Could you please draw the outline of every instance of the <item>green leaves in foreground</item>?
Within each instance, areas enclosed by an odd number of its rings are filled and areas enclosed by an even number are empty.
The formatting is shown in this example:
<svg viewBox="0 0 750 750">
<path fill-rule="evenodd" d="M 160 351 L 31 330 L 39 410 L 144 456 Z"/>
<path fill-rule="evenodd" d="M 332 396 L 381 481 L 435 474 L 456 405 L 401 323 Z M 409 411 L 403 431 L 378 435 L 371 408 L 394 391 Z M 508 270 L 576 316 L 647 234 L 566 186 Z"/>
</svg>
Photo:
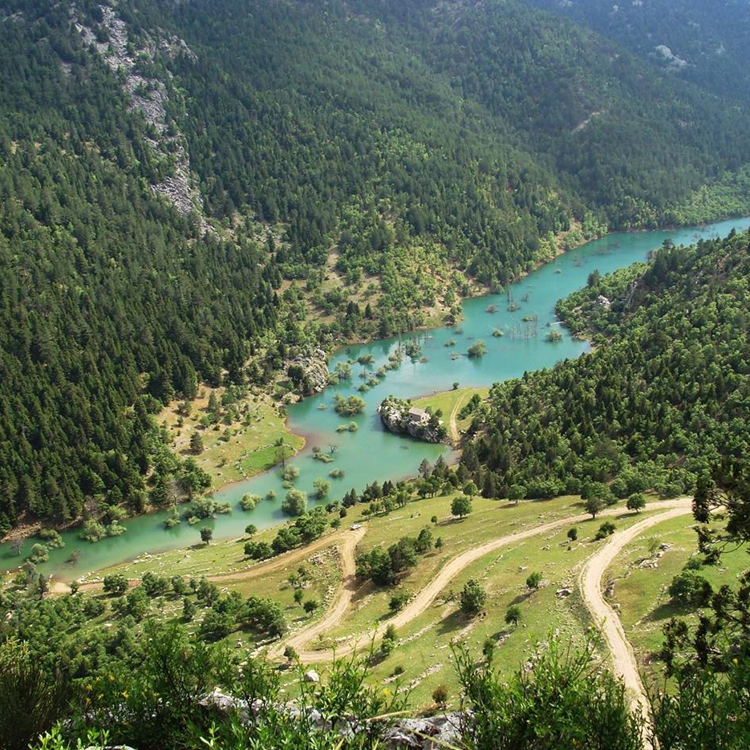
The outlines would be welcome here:
<svg viewBox="0 0 750 750">
<path fill-rule="evenodd" d="M 548 649 L 539 652 L 506 682 L 495 672 L 491 660 L 477 665 L 464 647 L 455 651 L 456 665 L 471 713 L 463 728 L 465 745 L 473 750 L 558 750 L 562 748 L 606 748 L 610 750 L 638 750 L 642 747 L 641 732 L 637 719 L 630 711 L 624 688 L 600 663 L 594 661 L 594 652 L 590 645 L 578 652 L 564 652 L 553 642 Z"/>
</svg>

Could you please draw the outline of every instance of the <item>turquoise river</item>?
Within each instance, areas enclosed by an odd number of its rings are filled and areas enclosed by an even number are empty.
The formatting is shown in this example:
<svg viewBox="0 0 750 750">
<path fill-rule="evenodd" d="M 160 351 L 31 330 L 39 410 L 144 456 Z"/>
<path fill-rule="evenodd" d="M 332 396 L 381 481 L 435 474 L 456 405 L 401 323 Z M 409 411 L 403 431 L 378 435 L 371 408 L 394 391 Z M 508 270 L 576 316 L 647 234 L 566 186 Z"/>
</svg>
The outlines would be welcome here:
<svg viewBox="0 0 750 750">
<path fill-rule="evenodd" d="M 289 427 L 307 438 L 306 448 L 291 461 L 301 472 L 294 486 L 311 493 L 313 481 L 337 467 L 345 472 L 343 478 L 331 480 L 333 487 L 327 502 L 338 499 L 352 486 L 361 491 L 368 482 L 400 479 L 414 474 L 423 458 L 433 461 L 451 448 L 419 442 L 385 432 L 375 410 L 387 395 L 412 398 L 450 389 L 455 381 L 462 387 L 484 386 L 550 366 L 566 358 L 577 357 L 587 350 L 587 343 L 574 340 L 563 330 L 563 339 L 555 344 L 544 340 L 549 327 L 558 325 L 554 311 L 557 300 L 584 286 L 588 275 L 596 269 L 603 274 L 647 258 L 648 252 L 659 247 L 667 238 L 680 245 L 750 227 L 750 218 L 726 221 L 700 228 L 611 235 L 564 254 L 512 285 L 511 294 L 520 309 L 510 313 L 506 293 L 464 301 L 462 322 L 456 325 L 341 349 L 332 358 L 329 366 L 370 353 L 375 361 L 365 369 L 375 372 L 401 343 L 416 339 L 422 350 L 417 362 L 405 357 L 399 369 L 388 372 L 387 377 L 363 396 L 367 406 L 364 413 L 352 419 L 358 423 L 359 431 L 336 433 L 336 427 L 351 420 L 333 412 L 334 394 L 350 395 L 364 381 L 358 376 L 363 367 L 354 363 L 351 379 L 289 408 Z M 249 522 L 262 529 L 283 522 L 280 499 L 285 493 L 279 472 L 273 470 L 224 488 L 215 494 L 217 501 L 231 503 L 233 512 L 192 527 L 185 522 L 167 531 L 164 527 L 165 513 L 154 513 L 126 521 L 127 533 L 92 544 L 80 540 L 75 529 L 63 533 L 65 548 L 50 550 L 50 560 L 39 569 L 64 581 L 141 555 L 197 543 L 200 527 L 211 526 L 215 539 L 239 536 Z M 0 568 L 11 569 L 19 565 L 36 540 L 27 539 L 18 557 L 7 544 L 0 546 Z M 243 512 L 238 503 L 243 494 L 249 492 L 264 496 L 273 488 L 278 499 L 262 501 L 252 512 Z M 324 464 L 311 457 L 315 445 L 327 450 L 330 444 L 337 444 L 334 463 Z M 521 335 L 525 315 L 538 317 L 538 336 L 530 338 Z M 486 342 L 487 354 L 474 360 L 465 356 L 468 347 L 479 338 Z M 67 562 L 73 550 L 80 551 L 76 563 Z M 505 331 L 501 339 L 491 336 L 495 328 Z M 486 309 L 493 304 L 498 308 L 494 314 Z M 455 346 L 443 346 L 450 339 L 455 339 Z"/>
</svg>

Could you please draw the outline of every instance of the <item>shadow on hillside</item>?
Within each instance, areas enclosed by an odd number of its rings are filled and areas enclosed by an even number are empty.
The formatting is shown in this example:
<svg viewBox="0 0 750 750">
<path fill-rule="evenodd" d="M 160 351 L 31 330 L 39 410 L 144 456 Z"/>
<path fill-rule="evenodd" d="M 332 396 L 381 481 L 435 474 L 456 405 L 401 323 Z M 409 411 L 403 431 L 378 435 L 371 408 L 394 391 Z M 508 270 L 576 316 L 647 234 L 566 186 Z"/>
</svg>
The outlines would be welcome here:
<svg viewBox="0 0 750 750">
<path fill-rule="evenodd" d="M 459 610 L 453 612 L 441 620 L 437 629 L 438 634 L 443 635 L 447 635 L 461 629 L 467 625 L 470 620 Z"/>
<path fill-rule="evenodd" d="M 355 578 L 355 589 L 352 598 L 352 603 L 359 603 L 368 595 L 377 593 L 382 590 L 382 589 L 370 581 L 366 581 L 361 583 Z"/>
<path fill-rule="evenodd" d="M 526 591 L 519 594 L 511 601 L 510 606 L 518 605 L 523 603 L 530 598 L 533 592 L 531 591 Z"/>
<path fill-rule="evenodd" d="M 688 605 L 680 605 L 670 601 L 658 606 L 643 619 L 647 622 L 657 622 L 675 617 L 687 616 L 695 612 L 699 608 Z"/>
</svg>

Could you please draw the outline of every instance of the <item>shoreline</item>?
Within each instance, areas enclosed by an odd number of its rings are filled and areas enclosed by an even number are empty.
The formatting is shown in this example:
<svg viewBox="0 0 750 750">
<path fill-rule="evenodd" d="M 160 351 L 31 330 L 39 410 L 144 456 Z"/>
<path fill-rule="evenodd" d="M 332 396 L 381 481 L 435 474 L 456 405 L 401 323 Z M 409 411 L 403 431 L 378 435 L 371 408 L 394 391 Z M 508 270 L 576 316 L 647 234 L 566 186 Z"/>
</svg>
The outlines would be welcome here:
<svg viewBox="0 0 750 750">
<path fill-rule="evenodd" d="M 23 521 L 0 539 L 1 544 L 33 538 L 41 529 L 52 529 L 59 532 L 68 531 L 82 525 L 84 517 L 80 517 L 63 524 L 46 524 L 41 521 Z M 617 232 L 608 232 L 607 234 L 584 240 L 566 251 L 559 243 L 553 257 L 544 261 L 536 261 L 531 269 L 522 272 L 513 278 L 509 284 L 514 284 L 561 256 L 591 242 Z M 229 489 L 243 482 L 275 469 L 281 464 L 276 464 L 271 467 L 257 471 L 241 479 L 232 480 L 210 490 L 203 496 L 209 496 Z M 366 346 L 379 339 L 375 338 L 353 339 L 337 345 L 326 353 L 329 359 L 353 346 Z M 303 451 L 314 434 L 297 432 L 289 425 L 290 419 L 288 410 L 283 422 L 290 434 L 302 439 L 303 443 L 288 459 L 295 458 Z M 435 330 L 447 324 L 435 320 L 433 325 L 422 325 L 396 333 L 394 337 L 408 334 Z M 460 298 L 461 307 L 464 302 L 503 293 L 503 289 L 493 291 L 484 284 L 481 293 Z M 162 508 L 151 507 L 141 513 L 126 516 L 125 520 L 146 516 L 165 510 Z M 455 321 L 454 325 L 458 325 L 463 320 L 463 315 Z M 176 399 L 164 407 L 169 408 L 179 400 Z M 294 403 L 298 403 L 307 398 L 303 396 Z M 633 231 L 660 231 L 643 229 Z M 326 386 L 319 394 L 323 392 L 330 386 Z"/>
<path fill-rule="evenodd" d="M 518 274 L 510 284 L 516 283 L 535 271 L 552 262 L 558 258 L 594 241 L 617 235 L 630 235 L 653 232 L 665 232 L 689 229 L 693 226 L 697 229 L 705 231 L 708 225 L 745 217 L 732 216 L 697 225 L 674 226 L 654 229 L 631 229 L 612 231 L 592 239 L 585 239 L 566 250 L 559 245 L 553 257 L 548 260 L 536 262 L 531 268 Z M 59 531 L 69 531 L 83 524 L 83 517 L 61 524 L 47 525 L 39 521 L 24 520 L 7 534 L 0 542 L 9 544 L 33 538 L 42 529 L 50 528 Z M 296 458 L 304 451 L 315 434 L 295 431 L 290 424 L 290 417 L 287 411 L 284 420 L 284 424 L 289 433 L 301 439 L 303 443 L 288 459 Z M 276 469 L 280 464 L 254 472 L 246 477 L 228 482 L 212 489 L 207 495 L 212 495 L 229 489 L 240 483 Z M 370 338 L 343 343 L 328 352 L 329 359 L 353 346 L 365 346 L 378 339 Z M 396 335 L 437 330 L 446 324 L 432 319 L 432 325 L 422 325 Z M 499 294 L 503 291 L 491 291 L 485 286 L 481 293 L 459 299 L 462 305 L 467 301 Z M 152 507 L 144 512 L 127 516 L 126 521 L 151 515 L 165 509 Z M 589 351 L 594 351 L 594 347 L 589 339 L 582 337 L 589 345 Z M 463 315 L 452 325 L 457 325 L 464 319 Z M 450 445 L 452 455 L 457 450 Z M 444 392 L 436 391 L 431 395 Z"/>
</svg>

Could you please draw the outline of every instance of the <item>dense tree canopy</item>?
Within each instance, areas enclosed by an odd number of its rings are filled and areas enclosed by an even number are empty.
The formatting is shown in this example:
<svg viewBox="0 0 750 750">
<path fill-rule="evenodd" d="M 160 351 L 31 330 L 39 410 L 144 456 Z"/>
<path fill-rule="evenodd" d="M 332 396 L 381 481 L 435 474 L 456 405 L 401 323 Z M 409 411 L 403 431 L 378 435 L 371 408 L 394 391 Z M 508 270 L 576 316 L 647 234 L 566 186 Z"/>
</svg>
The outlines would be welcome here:
<svg viewBox="0 0 750 750">
<path fill-rule="evenodd" d="M 512 484 L 524 484 L 528 497 L 548 497 L 565 492 L 582 492 L 587 498 L 607 495 L 625 498 L 651 487 L 664 496 L 674 496 L 694 489 L 697 476 L 728 459 L 746 456 L 750 447 L 750 432 L 746 414 L 749 397 L 750 258 L 748 234 L 732 235 L 728 239 L 703 241 L 693 248 L 664 247 L 649 265 L 639 264 L 606 277 L 591 276 L 589 286 L 558 304 L 559 315 L 577 332 L 593 336 L 597 350 L 574 361 L 567 361 L 550 370 L 526 375 L 521 379 L 496 385 L 490 390 L 488 415 L 474 418 L 475 438 L 467 445 L 462 458 L 464 466 L 475 474 L 479 487 L 495 486 L 497 496 L 507 496 Z M 601 296 L 612 302 L 602 305 Z"/>
<path fill-rule="evenodd" d="M 688 80 L 708 90 L 746 103 L 750 101 L 750 75 L 742 63 L 750 54 L 750 10 L 744 0 L 725 0 L 711 3 L 704 0 L 652 0 L 619 4 L 615 6 L 595 0 L 576 0 L 567 4 L 556 0 L 520 0 L 526 4 L 564 14 L 621 43 L 652 64 L 672 75 Z"/>
<path fill-rule="evenodd" d="M 87 500 L 142 509 L 149 499 L 160 505 L 200 492 L 205 479 L 170 457 L 150 416 L 175 397 L 194 397 L 199 384 L 266 382 L 299 347 L 363 335 L 385 335 L 423 321 L 424 309 L 471 292 L 468 279 L 496 287 L 553 254 L 567 231 L 576 241 L 612 226 L 644 226 L 676 218 L 688 221 L 695 189 L 750 159 L 746 114 L 659 74 L 606 41 L 547 14 L 504 1 L 471 6 L 428 2 L 319 3 L 224 0 L 169 4 L 146 0 L 123 0 L 113 8 L 93 2 L 8 1 L 0 21 L 0 388 L 0 533 L 27 514 L 60 522 L 78 517 Z M 171 205 L 163 188 L 183 179 L 190 206 Z M 744 182 L 724 187 L 737 208 Z M 115 47 L 131 62 L 111 62 Z M 281 293 L 283 278 L 300 282 Z M 325 322 L 307 324 L 312 311 Z"/>
</svg>

